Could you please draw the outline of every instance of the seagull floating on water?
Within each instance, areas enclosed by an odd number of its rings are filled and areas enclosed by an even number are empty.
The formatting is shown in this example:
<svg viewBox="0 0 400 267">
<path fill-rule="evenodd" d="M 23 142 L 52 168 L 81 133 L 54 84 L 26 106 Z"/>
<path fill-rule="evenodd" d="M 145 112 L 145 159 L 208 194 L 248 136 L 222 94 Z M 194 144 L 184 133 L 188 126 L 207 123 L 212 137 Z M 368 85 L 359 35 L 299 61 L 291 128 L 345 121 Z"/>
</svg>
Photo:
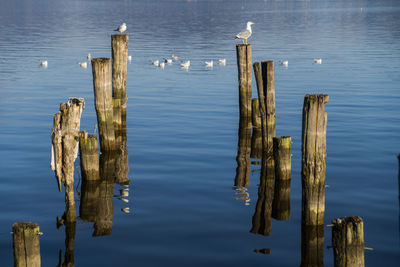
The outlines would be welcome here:
<svg viewBox="0 0 400 267">
<path fill-rule="evenodd" d="M 172 55 L 172 60 L 176 61 L 180 59 L 178 58 L 180 57 Z"/>
<path fill-rule="evenodd" d="M 91 55 L 92 54 L 88 53 L 87 58 L 89 60 L 91 60 Z"/>
<path fill-rule="evenodd" d="M 213 60 L 209 61 L 205 61 L 205 63 L 206 67 L 213 67 Z"/>
<path fill-rule="evenodd" d="M 189 60 L 187 61 L 186 61 L 182 63 L 181 62 L 181 67 L 184 68 L 189 68 L 190 64 L 190 60 Z"/>
<path fill-rule="evenodd" d="M 130 213 L 130 208 L 128 207 L 124 208 L 122 208 L 121 211 L 123 211 L 125 213 Z"/>
<path fill-rule="evenodd" d="M 159 66 L 159 60 L 154 60 L 153 62 L 152 60 L 152 65 Z"/>
<path fill-rule="evenodd" d="M 44 60 L 40 62 L 40 66 L 46 68 L 48 67 L 48 61 L 46 60 Z"/>
<path fill-rule="evenodd" d="M 247 40 L 252 34 L 251 24 L 252 26 L 254 23 L 250 21 L 248 22 L 247 23 L 247 28 L 236 35 L 234 39 L 242 39 L 243 43 L 247 42 Z"/>
<path fill-rule="evenodd" d="M 226 59 L 219 59 L 218 62 L 220 65 L 226 65 Z"/>
<path fill-rule="evenodd" d="M 172 63 L 172 59 L 166 59 L 165 57 L 164 62 L 170 64 Z"/>
<path fill-rule="evenodd" d="M 286 61 L 280 61 L 280 64 L 286 67 L 288 67 L 288 60 L 284 60 Z"/>
<path fill-rule="evenodd" d="M 160 68 L 164 69 L 165 65 L 165 62 L 160 62 L 159 65 Z"/>
<path fill-rule="evenodd" d="M 126 23 L 121 24 L 116 30 L 113 31 L 119 31 L 121 33 L 125 32 L 127 29 Z"/>
<path fill-rule="evenodd" d="M 320 58 L 318 59 L 314 59 L 314 63 L 317 64 L 322 64 L 322 59 Z"/>
<path fill-rule="evenodd" d="M 79 66 L 82 68 L 87 68 L 87 62 L 78 62 Z"/>
<path fill-rule="evenodd" d="M 132 56 L 130 55 L 129 54 L 128 58 L 127 58 L 130 63 L 132 60 Z"/>
</svg>

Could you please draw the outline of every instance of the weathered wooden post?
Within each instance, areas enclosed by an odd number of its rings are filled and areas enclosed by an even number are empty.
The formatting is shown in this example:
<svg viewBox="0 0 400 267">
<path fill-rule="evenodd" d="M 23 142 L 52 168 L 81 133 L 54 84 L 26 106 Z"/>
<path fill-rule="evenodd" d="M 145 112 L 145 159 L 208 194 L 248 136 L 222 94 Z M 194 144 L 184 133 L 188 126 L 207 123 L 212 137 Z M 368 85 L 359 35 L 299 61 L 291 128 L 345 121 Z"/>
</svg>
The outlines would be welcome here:
<svg viewBox="0 0 400 267">
<path fill-rule="evenodd" d="M 54 115 L 54 121 L 52 133 L 52 156 L 52 169 L 56 171 L 57 178 L 64 183 L 65 189 L 66 215 L 66 220 L 70 222 L 76 221 L 76 215 L 73 186 L 74 182 L 74 162 L 78 154 L 78 150 L 79 146 L 78 139 L 80 127 L 80 120 L 82 112 L 84 108 L 84 98 L 70 98 L 68 103 L 62 103 L 60 106 L 60 112 Z"/>
<path fill-rule="evenodd" d="M 65 250 L 63 267 L 71 266 L 72 267 L 74 266 L 74 243 L 76 231 L 76 222 L 67 222 L 65 225 Z"/>
<path fill-rule="evenodd" d="M 127 62 L 128 52 L 129 36 L 125 34 L 119 34 L 117 35 L 112 35 L 112 75 L 113 94 L 114 114 L 114 126 L 116 130 L 120 129 L 122 125 L 122 117 L 126 117 L 126 111 L 127 95 L 126 91 L 127 69 Z"/>
<path fill-rule="evenodd" d="M 236 159 L 237 163 L 236 173 L 234 185 L 237 186 L 246 187 L 249 185 L 250 179 L 251 162 L 250 160 L 251 138 L 251 117 L 244 117 L 240 119 L 239 123 L 238 144 L 238 150 Z"/>
<path fill-rule="evenodd" d="M 240 117 L 251 118 L 251 110 L 252 88 L 252 81 L 251 58 L 251 44 L 236 44 L 237 60 L 238 69 L 239 91 L 239 97 L 240 113 Z"/>
<path fill-rule="evenodd" d="M 97 215 L 95 220 L 93 236 L 98 236 L 109 235 L 112 233 L 113 217 L 113 207 L 114 185 L 114 181 L 105 179 L 100 183 L 99 188 L 99 196 L 97 210 Z"/>
<path fill-rule="evenodd" d="M 262 155 L 262 142 L 261 115 L 259 105 L 259 99 L 257 98 L 253 98 L 252 101 L 252 122 L 253 130 L 252 128 L 251 147 L 251 152 L 250 157 L 253 158 L 261 159 Z"/>
<path fill-rule="evenodd" d="M 97 136 L 88 134 L 86 131 L 81 131 L 79 134 L 80 140 L 79 144 L 80 150 L 80 159 L 81 167 L 82 179 L 86 181 L 95 181 L 100 179 L 99 168 L 99 162 L 98 147 Z"/>
<path fill-rule="evenodd" d="M 275 167 L 275 177 L 274 196 L 272 213 L 272 217 L 278 220 L 288 220 L 290 217 L 290 192 L 291 170 L 291 136 L 285 136 L 281 137 L 273 137 L 273 152 Z"/>
<path fill-rule="evenodd" d="M 275 93 L 274 70 L 274 61 L 262 61 L 261 64 L 262 68 L 263 86 L 265 99 L 266 119 L 266 129 L 267 131 L 266 136 L 267 140 L 266 147 L 266 151 L 268 155 L 272 157 L 273 151 L 273 141 L 272 139 L 275 135 L 275 124 L 276 120 L 275 113 Z"/>
<path fill-rule="evenodd" d="M 301 267 L 323 267 L 324 265 L 323 261 L 324 253 L 324 226 L 322 225 L 312 226 L 314 225 L 306 225 L 302 222 L 301 231 Z"/>
<path fill-rule="evenodd" d="M 329 99 L 329 95 L 306 95 L 304 99 L 302 127 L 302 222 L 307 225 L 323 225 L 324 221 L 325 199 L 325 173 L 326 165 L 325 161 L 326 157 L 326 137 L 327 115 L 325 111 L 325 104 Z"/>
<path fill-rule="evenodd" d="M 263 152 L 267 152 L 267 130 L 266 109 L 266 104 L 264 91 L 263 80 L 260 63 L 256 61 L 253 65 L 254 72 L 256 80 L 257 88 L 259 103 L 259 107 L 261 118 L 262 140 Z"/>
<path fill-rule="evenodd" d="M 364 242 L 363 221 L 361 217 L 357 216 L 350 216 L 352 217 L 339 218 L 332 221 L 333 225 L 332 230 L 332 243 L 334 254 L 334 267 L 343 267 L 347 266 L 358 267 L 364 267 L 364 250 L 365 246 Z"/>
<path fill-rule="evenodd" d="M 93 81 L 94 89 L 95 107 L 96 111 L 98 124 L 100 139 L 101 152 L 110 151 L 115 151 L 116 148 L 113 118 L 113 102 L 112 98 L 111 75 L 111 63 L 109 58 L 95 58 L 91 60 L 92 64 Z"/>
<path fill-rule="evenodd" d="M 272 230 L 272 204 L 274 196 L 274 166 L 272 158 L 267 159 L 264 155 L 262 158 L 262 162 L 260 178 L 260 182 L 258 190 L 258 197 L 256 205 L 256 209 L 254 214 L 252 218 L 252 227 L 250 231 L 252 233 L 264 235 L 269 236 Z"/>
<path fill-rule="evenodd" d="M 41 265 L 40 249 L 39 234 L 39 225 L 35 223 L 27 222 L 17 222 L 12 225 L 13 239 L 14 267 L 25 267 L 27 266 L 32 267 L 40 267 Z"/>
</svg>

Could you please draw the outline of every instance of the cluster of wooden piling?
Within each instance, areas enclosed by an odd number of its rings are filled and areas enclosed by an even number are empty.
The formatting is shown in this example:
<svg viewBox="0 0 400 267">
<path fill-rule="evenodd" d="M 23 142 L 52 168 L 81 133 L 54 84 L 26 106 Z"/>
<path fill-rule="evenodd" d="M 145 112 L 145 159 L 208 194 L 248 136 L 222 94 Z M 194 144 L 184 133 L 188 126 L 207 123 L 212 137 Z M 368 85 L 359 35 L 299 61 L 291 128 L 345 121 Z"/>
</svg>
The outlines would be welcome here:
<svg viewBox="0 0 400 267">
<path fill-rule="evenodd" d="M 291 136 L 276 137 L 275 92 L 274 61 L 254 62 L 253 67 L 257 86 L 258 98 L 252 100 L 251 57 L 251 44 L 240 44 L 236 46 L 239 84 L 239 108 L 240 112 L 238 149 L 237 160 L 238 164 L 235 181 L 235 186 L 245 187 L 249 185 L 250 164 L 246 157 L 261 158 L 261 170 L 256 209 L 252 220 L 253 224 L 250 232 L 266 235 L 270 235 L 272 227 L 272 218 L 279 220 L 286 220 L 290 218 L 290 191 L 291 169 Z M 328 95 L 305 95 L 303 107 L 302 130 L 302 168 L 301 172 L 302 182 L 302 257 L 301 266 L 323 266 L 323 261 L 325 194 L 326 144 L 327 113 L 325 111 L 325 105 L 329 100 Z M 341 235 L 337 233 L 344 222 L 352 222 L 353 226 L 363 220 L 358 217 L 351 217 L 352 219 L 340 219 L 334 220 L 333 242 L 335 249 L 335 266 L 362 266 L 360 265 L 344 265 L 337 263 L 339 259 L 346 258 L 345 241 L 338 241 L 337 237 Z M 363 235 L 362 228 L 358 227 L 358 232 L 353 234 L 361 240 Z M 360 258 L 364 254 L 357 252 L 357 261 L 363 263 Z M 257 141 L 261 135 L 261 145 Z M 261 156 L 257 151 L 260 146 Z M 251 136 L 251 126 L 253 131 Z M 345 260 L 355 262 L 355 260 Z"/>
</svg>

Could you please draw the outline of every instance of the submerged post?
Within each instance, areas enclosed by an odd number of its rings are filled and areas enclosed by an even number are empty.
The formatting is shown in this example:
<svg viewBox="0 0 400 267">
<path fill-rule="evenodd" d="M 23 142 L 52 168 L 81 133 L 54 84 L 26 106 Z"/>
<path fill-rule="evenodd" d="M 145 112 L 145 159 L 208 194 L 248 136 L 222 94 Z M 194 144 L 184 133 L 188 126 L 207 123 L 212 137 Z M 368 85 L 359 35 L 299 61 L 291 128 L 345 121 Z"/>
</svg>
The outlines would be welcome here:
<svg viewBox="0 0 400 267">
<path fill-rule="evenodd" d="M 252 81 L 251 58 L 251 44 L 236 44 L 237 59 L 238 71 L 239 89 L 239 93 L 240 117 L 244 117 L 251 118 L 251 110 L 252 88 Z"/>
<path fill-rule="evenodd" d="M 97 136 L 88 134 L 86 131 L 81 131 L 79 134 L 80 140 L 79 145 L 80 143 L 80 159 L 81 167 L 82 179 L 88 181 L 88 180 L 93 181 L 100 179 L 99 170 L 99 164 L 98 147 Z"/>
<path fill-rule="evenodd" d="M 13 242 L 14 264 L 15 267 L 27 267 L 25 266 L 34 267 L 40 267 L 41 265 L 40 251 L 39 232 L 39 225 L 35 223 L 27 222 L 17 222 L 12 225 L 13 237 Z"/>
<path fill-rule="evenodd" d="M 325 104 L 329 99 L 329 95 L 306 95 L 304 99 L 302 126 L 302 222 L 307 225 L 323 225 L 324 221 L 325 201 L 325 173 L 326 165 L 325 161 L 326 157 L 326 137 L 327 115 L 325 111 Z"/>
<path fill-rule="evenodd" d="M 291 136 L 285 136 L 281 137 L 273 137 L 273 152 L 275 167 L 275 177 L 274 196 L 272 213 L 272 217 L 278 220 L 288 220 L 290 217 L 290 192 L 291 170 Z"/>
<path fill-rule="evenodd" d="M 348 266 L 357 267 L 364 267 L 364 244 L 363 221 L 361 217 L 357 216 L 350 216 L 352 217 L 339 218 L 332 221 L 333 225 L 332 232 L 332 243 L 334 254 L 334 267 L 344 267 Z"/>
<path fill-rule="evenodd" d="M 113 103 L 112 98 L 111 75 L 110 71 L 111 67 L 111 63 L 109 58 L 93 58 L 92 61 L 92 66 L 93 80 L 94 90 L 95 106 L 97 117 L 100 139 L 101 152 L 108 151 L 113 151 L 116 149 L 114 127 L 113 120 Z"/>
<path fill-rule="evenodd" d="M 275 113 L 275 93 L 274 70 L 274 61 L 261 61 L 262 70 L 263 86 L 265 99 L 266 117 L 266 147 L 266 151 L 268 155 L 272 157 L 273 149 L 273 140 L 272 140 L 275 135 L 275 124 L 276 120 Z"/>
</svg>

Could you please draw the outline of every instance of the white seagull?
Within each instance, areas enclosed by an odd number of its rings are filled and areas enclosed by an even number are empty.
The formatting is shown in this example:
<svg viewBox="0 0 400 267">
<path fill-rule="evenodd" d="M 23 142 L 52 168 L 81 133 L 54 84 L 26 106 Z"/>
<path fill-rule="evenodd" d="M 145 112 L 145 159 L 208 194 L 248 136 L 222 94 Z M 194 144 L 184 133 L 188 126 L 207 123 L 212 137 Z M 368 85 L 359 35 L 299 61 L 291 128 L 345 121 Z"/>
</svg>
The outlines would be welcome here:
<svg viewBox="0 0 400 267">
<path fill-rule="evenodd" d="M 126 23 L 121 24 L 116 30 L 113 31 L 119 31 L 121 33 L 125 32 L 127 29 Z"/>
<path fill-rule="evenodd" d="M 226 59 L 219 59 L 218 62 L 220 65 L 226 65 Z"/>
<path fill-rule="evenodd" d="M 176 61 L 179 60 L 179 57 L 174 55 L 172 55 L 172 60 Z"/>
<path fill-rule="evenodd" d="M 46 68 L 48 67 L 48 61 L 46 60 L 44 60 L 40 62 L 40 66 Z"/>
<path fill-rule="evenodd" d="M 247 42 L 247 40 L 252 34 L 251 24 L 252 26 L 254 23 L 250 21 L 248 22 L 247 23 L 247 28 L 236 35 L 234 39 L 242 39 L 243 43 Z"/>
<path fill-rule="evenodd" d="M 189 68 L 190 64 L 190 60 L 189 60 L 187 61 L 186 61 L 182 63 L 181 62 L 181 67 L 183 68 L 187 68 L 185 69 Z"/>
<path fill-rule="evenodd" d="M 132 56 L 130 55 L 129 54 L 128 58 L 127 58 L 130 63 L 132 60 Z"/>
<path fill-rule="evenodd" d="M 320 58 L 318 59 L 314 59 L 314 64 L 322 64 L 322 59 Z"/>
<path fill-rule="evenodd" d="M 152 61 L 152 65 L 159 66 L 159 60 L 154 60 L 156 61 Z"/>
<path fill-rule="evenodd" d="M 82 68 L 87 68 L 87 62 L 78 62 L 79 66 Z"/>
<path fill-rule="evenodd" d="M 288 67 L 288 60 L 284 60 L 286 61 L 280 61 L 280 64 L 286 67 Z"/>
<path fill-rule="evenodd" d="M 165 62 L 160 62 L 159 65 L 160 68 L 164 69 L 165 65 Z"/>
<path fill-rule="evenodd" d="M 205 61 L 205 63 L 206 67 L 213 67 L 213 60 L 209 61 Z"/>
<path fill-rule="evenodd" d="M 87 58 L 89 60 L 91 60 L 91 55 L 92 54 L 88 53 Z"/>
<path fill-rule="evenodd" d="M 165 57 L 164 62 L 170 64 L 172 63 L 172 59 L 166 59 Z"/>
</svg>

